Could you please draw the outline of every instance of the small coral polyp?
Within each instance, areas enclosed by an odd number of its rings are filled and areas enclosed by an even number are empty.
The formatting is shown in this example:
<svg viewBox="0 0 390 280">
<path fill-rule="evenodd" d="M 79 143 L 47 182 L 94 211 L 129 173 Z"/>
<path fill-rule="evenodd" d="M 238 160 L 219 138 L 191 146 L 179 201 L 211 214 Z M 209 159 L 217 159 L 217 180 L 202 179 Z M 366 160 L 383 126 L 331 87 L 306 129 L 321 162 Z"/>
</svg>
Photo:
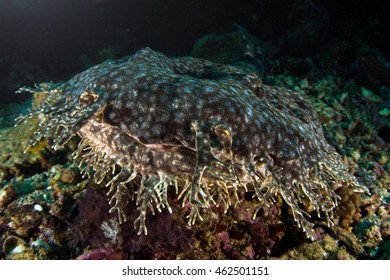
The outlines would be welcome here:
<svg viewBox="0 0 390 280">
<path fill-rule="evenodd" d="M 169 202 L 173 195 L 182 200 L 183 209 L 189 209 L 188 222 L 191 226 L 198 220 L 202 220 L 201 209 L 222 206 L 225 210 L 239 202 L 238 192 L 251 192 L 258 201 L 258 210 L 270 206 L 279 194 L 290 207 L 295 220 L 311 239 L 315 239 L 315 232 L 309 216 L 301 206 L 308 202 L 319 215 L 323 214 L 329 227 L 333 225 L 333 211 L 340 199 L 335 191 L 340 188 L 351 188 L 358 193 L 365 190 L 347 170 L 336 150 L 326 142 L 321 125 L 311 105 L 300 95 L 284 88 L 263 85 L 256 75 L 231 66 L 212 63 L 206 60 L 189 57 L 168 58 L 161 53 L 145 48 L 130 56 L 115 61 L 109 60 L 77 75 L 67 82 L 40 84 L 34 89 L 21 89 L 30 91 L 48 93 L 43 105 L 34 109 L 27 117 L 39 117 L 40 124 L 31 145 L 49 136 L 54 138 L 53 149 L 61 149 L 74 135 L 79 135 L 81 140 L 73 155 L 79 161 L 82 172 L 98 183 L 105 183 L 109 189 L 107 194 L 112 211 L 117 211 L 120 224 L 127 219 L 125 209 L 133 197 L 140 216 L 133 222 L 139 234 L 147 234 L 146 217 L 148 210 L 152 213 L 166 209 L 172 212 Z"/>
</svg>

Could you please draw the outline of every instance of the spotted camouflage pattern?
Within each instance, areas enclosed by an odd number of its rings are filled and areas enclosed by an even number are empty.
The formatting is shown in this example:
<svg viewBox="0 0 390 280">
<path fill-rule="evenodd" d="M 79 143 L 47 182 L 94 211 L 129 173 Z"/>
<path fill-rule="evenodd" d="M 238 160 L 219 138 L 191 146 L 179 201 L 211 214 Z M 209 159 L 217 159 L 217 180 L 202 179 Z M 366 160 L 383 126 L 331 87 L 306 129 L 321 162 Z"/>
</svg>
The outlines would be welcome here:
<svg viewBox="0 0 390 280">
<path fill-rule="evenodd" d="M 263 85 L 255 74 L 247 73 L 237 68 L 190 57 L 169 58 L 146 47 L 131 56 L 114 61 L 109 60 L 77 75 L 67 82 L 41 84 L 35 89 L 21 89 L 33 92 L 47 92 L 48 96 L 44 104 L 34 110 L 26 117 L 39 117 L 40 124 L 32 144 L 44 137 L 54 137 L 53 149 L 58 149 L 77 134 L 82 139 L 73 155 L 80 163 L 83 173 L 98 183 L 104 182 L 109 189 L 108 194 L 111 211 L 117 211 L 120 223 L 127 220 L 125 210 L 132 197 L 135 201 L 140 214 L 134 222 L 139 234 L 148 232 L 145 221 L 148 212 L 162 211 L 163 207 L 172 212 L 169 202 L 170 194 L 175 193 L 189 209 L 188 222 L 192 226 L 198 219 L 202 220 L 202 209 L 223 206 L 225 211 L 239 201 L 237 193 L 241 191 L 252 192 L 259 203 L 254 215 L 261 209 L 265 209 L 274 202 L 279 194 L 291 208 L 294 219 L 310 238 L 315 238 L 315 231 L 307 213 L 302 208 L 303 202 L 308 201 L 320 216 L 324 216 L 329 227 L 333 224 L 333 211 L 340 199 L 335 191 L 342 187 L 352 188 L 356 191 L 364 190 L 352 175 L 348 173 L 340 157 L 324 138 L 323 131 L 316 114 L 304 97 L 287 89 Z"/>
</svg>

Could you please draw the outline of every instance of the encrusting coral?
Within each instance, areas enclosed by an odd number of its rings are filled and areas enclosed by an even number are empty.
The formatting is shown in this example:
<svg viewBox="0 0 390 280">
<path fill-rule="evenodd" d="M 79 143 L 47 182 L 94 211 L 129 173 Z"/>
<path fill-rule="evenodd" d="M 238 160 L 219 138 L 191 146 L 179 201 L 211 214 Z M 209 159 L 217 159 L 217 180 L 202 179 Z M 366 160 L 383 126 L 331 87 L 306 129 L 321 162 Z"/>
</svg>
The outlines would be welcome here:
<svg viewBox="0 0 390 280">
<path fill-rule="evenodd" d="M 67 82 L 39 84 L 35 89 L 25 87 L 20 90 L 48 94 L 43 104 L 21 119 L 38 117 L 39 127 L 30 145 L 34 145 L 44 137 L 53 138 L 52 149 L 60 149 L 77 134 L 81 139 L 73 155 L 80 163 L 83 173 L 99 184 L 104 182 L 109 188 L 108 194 L 111 211 L 117 211 L 120 224 L 127 219 L 125 209 L 130 200 L 135 200 L 139 214 L 134 224 L 139 234 L 148 232 L 145 221 L 147 211 L 155 213 L 156 208 L 160 213 L 164 207 L 171 213 L 169 199 L 175 192 L 189 211 L 188 222 L 191 226 L 198 220 L 202 220 L 202 210 L 221 205 L 226 210 L 239 202 L 238 191 L 251 192 L 258 201 L 258 208 L 254 211 L 254 217 L 260 209 L 266 210 L 279 194 L 291 209 L 295 220 L 311 239 L 316 239 L 316 234 L 307 209 L 311 209 L 324 216 L 329 227 L 333 224 L 333 211 L 340 199 L 335 191 L 341 188 L 349 188 L 354 192 L 367 192 L 347 170 L 335 149 L 326 142 L 318 117 L 308 101 L 295 92 L 282 88 L 263 85 L 257 76 L 234 67 L 189 57 L 169 58 L 146 47 L 132 56 L 114 61 L 110 60 L 95 66 L 75 76 Z"/>
</svg>

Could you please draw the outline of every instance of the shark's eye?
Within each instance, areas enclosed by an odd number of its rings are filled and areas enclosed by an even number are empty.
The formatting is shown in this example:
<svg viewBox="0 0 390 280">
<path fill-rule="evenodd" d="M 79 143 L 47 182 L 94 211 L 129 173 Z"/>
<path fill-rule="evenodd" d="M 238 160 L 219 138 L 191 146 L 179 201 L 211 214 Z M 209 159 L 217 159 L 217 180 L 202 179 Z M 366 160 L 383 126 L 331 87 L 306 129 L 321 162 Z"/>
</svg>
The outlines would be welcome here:
<svg viewBox="0 0 390 280">
<path fill-rule="evenodd" d="M 90 106 L 95 103 L 99 96 L 98 95 L 98 94 L 91 92 L 86 91 L 82 93 L 79 100 L 79 104 L 85 106 Z"/>
<path fill-rule="evenodd" d="M 227 148 L 227 149 L 231 148 L 232 142 L 232 134 L 229 127 L 227 125 L 221 124 L 216 124 L 211 127 L 210 133 L 212 144 L 213 147 L 220 148 Z"/>
</svg>

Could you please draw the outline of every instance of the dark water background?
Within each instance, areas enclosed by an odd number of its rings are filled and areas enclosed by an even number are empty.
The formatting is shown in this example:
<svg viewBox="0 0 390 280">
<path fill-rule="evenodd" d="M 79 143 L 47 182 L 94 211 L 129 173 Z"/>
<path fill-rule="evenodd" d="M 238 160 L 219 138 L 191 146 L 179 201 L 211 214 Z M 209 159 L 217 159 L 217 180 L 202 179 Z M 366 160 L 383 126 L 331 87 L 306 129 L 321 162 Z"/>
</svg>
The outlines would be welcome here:
<svg viewBox="0 0 390 280">
<path fill-rule="evenodd" d="M 234 23 L 240 24 L 253 34 L 263 40 L 282 40 L 289 36 L 289 45 L 281 51 L 286 55 L 297 57 L 311 57 L 322 47 L 333 40 L 348 41 L 354 46 L 365 44 L 377 49 L 386 55 L 390 49 L 388 40 L 389 20 L 385 1 L 375 0 L 315 0 L 311 1 L 303 0 L 191 0 L 9 0 L 0 0 L 0 103 L 7 103 L 25 99 L 26 95 L 15 95 L 14 91 L 20 86 L 46 80 L 64 80 L 79 72 L 91 64 L 98 63 L 106 57 L 98 50 L 107 49 L 118 57 L 131 54 L 137 50 L 147 46 L 170 55 L 188 55 L 196 40 L 207 34 L 220 34 L 235 31 Z"/>
</svg>

